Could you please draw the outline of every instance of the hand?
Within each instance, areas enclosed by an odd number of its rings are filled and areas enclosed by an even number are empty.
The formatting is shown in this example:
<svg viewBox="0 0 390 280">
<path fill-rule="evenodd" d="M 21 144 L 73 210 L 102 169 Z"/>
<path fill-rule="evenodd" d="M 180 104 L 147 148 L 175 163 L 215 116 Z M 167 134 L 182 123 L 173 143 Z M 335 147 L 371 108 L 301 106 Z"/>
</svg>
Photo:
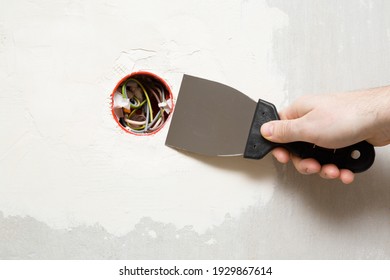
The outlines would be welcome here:
<svg viewBox="0 0 390 280">
<path fill-rule="evenodd" d="M 261 127 L 261 133 L 268 140 L 279 143 L 284 143 L 296 141 L 302 141 L 309 142 L 322 147 L 334 149 L 348 146 L 356 143 L 365 140 L 376 146 L 383 146 L 390 143 L 390 86 L 375 89 L 335 94 L 306 96 L 300 98 L 290 106 L 279 113 L 281 120 L 268 122 Z M 346 169 L 339 170 L 335 165 L 329 164 L 322 166 L 314 159 L 302 159 L 291 154 L 283 148 L 275 148 L 272 153 L 279 162 L 286 163 L 291 159 L 297 170 L 303 174 L 313 174 L 318 173 L 322 178 L 329 179 L 339 178 L 345 184 L 353 183 L 354 173 Z"/>
</svg>

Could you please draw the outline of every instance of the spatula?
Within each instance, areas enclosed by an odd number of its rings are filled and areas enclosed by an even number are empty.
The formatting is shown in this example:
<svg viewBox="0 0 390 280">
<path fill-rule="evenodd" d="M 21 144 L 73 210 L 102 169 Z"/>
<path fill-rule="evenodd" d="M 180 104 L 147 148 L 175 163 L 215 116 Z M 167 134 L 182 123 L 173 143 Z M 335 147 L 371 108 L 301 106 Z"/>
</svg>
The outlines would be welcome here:
<svg viewBox="0 0 390 280">
<path fill-rule="evenodd" d="M 322 148 L 306 142 L 295 142 L 284 144 L 270 142 L 261 136 L 260 127 L 266 122 L 279 119 L 277 111 L 274 105 L 261 99 L 257 102 L 235 89 L 217 82 L 212 81 L 184 74 L 165 145 L 171 147 L 209 156 L 243 156 L 250 159 L 261 159 L 273 149 L 277 147 L 282 147 L 302 158 L 315 158 L 321 165 L 331 163 L 336 165 L 339 169 L 348 169 L 356 173 L 365 171 L 373 164 L 375 157 L 375 151 L 373 146 L 367 142 L 363 141 L 347 147 L 334 150 Z"/>
</svg>

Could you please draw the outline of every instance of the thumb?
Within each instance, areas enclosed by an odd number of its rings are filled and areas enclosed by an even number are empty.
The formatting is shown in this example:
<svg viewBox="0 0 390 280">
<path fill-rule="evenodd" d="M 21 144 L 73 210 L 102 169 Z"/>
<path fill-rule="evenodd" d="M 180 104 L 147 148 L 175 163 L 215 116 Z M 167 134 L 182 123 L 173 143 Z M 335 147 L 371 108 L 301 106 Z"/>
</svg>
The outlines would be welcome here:
<svg viewBox="0 0 390 280">
<path fill-rule="evenodd" d="M 263 137 L 270 141 L 278 143 L 285 143 L 297 141 L 302 140 L 302 135 L 298 132 L 300 131 L 299 126 L 300 124 L 299 119 L 295 119 L 291 120 L 285 120 L 271 121 L 266 123 L 261 126 L 261 133 Z"/>
</svg>

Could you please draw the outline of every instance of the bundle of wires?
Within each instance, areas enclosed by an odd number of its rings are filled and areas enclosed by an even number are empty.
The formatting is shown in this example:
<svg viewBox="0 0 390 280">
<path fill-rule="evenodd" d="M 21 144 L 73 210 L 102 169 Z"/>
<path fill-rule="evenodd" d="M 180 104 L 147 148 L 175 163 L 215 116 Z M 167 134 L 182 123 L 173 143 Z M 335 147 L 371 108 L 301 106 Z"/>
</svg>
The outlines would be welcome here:
<svg viewBox="0 0 390 280">
<path fill-rule="evenodd" d="M 128 99 L 130 106 L 122 108 L 123 112 L 123 116 L 119 118 L 119 121 L 122 126 L 134 133 L 149 133 L 157 130 L 164 124 L 169 112 L 168 103 L 166 99 L 165 87 L 158 81 L 148 76 L 140 75 L 141 76 L 130 77 L 119 86 L 118 90 L 121 94 L 123 99 L 127 101 Z"/>
</svg>

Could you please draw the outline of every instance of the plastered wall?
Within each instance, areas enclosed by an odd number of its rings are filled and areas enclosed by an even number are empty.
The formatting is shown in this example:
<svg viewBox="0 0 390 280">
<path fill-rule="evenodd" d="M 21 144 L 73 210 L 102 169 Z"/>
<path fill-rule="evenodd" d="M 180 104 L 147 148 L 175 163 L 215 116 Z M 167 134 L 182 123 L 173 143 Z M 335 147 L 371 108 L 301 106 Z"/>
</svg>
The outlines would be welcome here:
<svg viewBox="0 0 390 280">
<path fill-rule="evenodd" d="M 150 259 L 179 258 L 263 258 L 272 259 L 349 258 L 377 259 L 390 257 L 390 219 L 389 148 L 377 148 L 377 161 L 370 170 L 357 176 L 356 182 L 350 186 L 296 173 L 292 166 L 278 164 L 270 156 L 261 161 L 251 161 L 238 158 L 208 158 L 180 152 L 164 146 L 169 124 L 154 136 L 139 137 L 125 133 L 111 117 L 109 96 L 119 79 L 133 71 L 146 70 L 164 77 L 176 98 L 182 74 L 186 73 L 222 82 L 238 89 L 254 99 L 263 98 L 281 108 L 302 94 L 321 94 L 390 84 L 390 35 L 389 4 L 385 1 L 262 1 L 22 1 L 0 2 L 0 141 L 0 259 L 32 258 L 99 259 L 134 258 Z"/>
</svg>

